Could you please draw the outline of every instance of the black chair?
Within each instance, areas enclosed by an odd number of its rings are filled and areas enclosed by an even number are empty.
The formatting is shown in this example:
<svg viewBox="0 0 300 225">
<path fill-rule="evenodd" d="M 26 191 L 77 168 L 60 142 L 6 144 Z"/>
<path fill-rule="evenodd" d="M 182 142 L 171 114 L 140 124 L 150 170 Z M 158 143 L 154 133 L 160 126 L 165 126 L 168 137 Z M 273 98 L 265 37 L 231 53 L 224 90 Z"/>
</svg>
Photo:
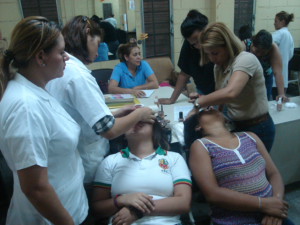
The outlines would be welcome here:
<svg viewBox="0 0 300 225">
<path fill-rule="evenodd" d="M 94 76 L 103 94 L 108 94 L 108 82 L 111 76 L 113 69 L 99 69 L 97 70 L 93 70 L 91 74 Z"/>
</svg>

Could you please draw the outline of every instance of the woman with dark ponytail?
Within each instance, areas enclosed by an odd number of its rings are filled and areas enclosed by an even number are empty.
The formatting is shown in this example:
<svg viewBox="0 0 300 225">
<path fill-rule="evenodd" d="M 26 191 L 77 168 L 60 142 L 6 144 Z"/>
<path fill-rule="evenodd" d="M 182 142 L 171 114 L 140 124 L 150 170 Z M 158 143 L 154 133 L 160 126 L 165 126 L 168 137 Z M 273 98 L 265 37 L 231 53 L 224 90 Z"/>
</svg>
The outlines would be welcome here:
<svg viewBox="0 0 300 225">
<path fill-rule="evenodd" d="M 59 27 L 54 23 L 43 17 L 27 17 L 18 23 L 12 32 L 10 45 L 6 51 L 0 65 L 1 70 L 0 135 L 0 148 L 8 165 L 13 172 L 14 182 L 14 190 L 7 216 L 6 224 L 17 224 L 21 225 L 34 224 L 64 224 L 68 225 L 81 224 L 87 216 L 88 204 L 83 185 L 84 169 L 77 151 L 77 146 L 80 130 L 78 125 L 61 106 L 45 89 L 46 84 L 51 80 L 63 76 L 65 62 L 69 59 L 64 50 L 65 43 Z"/>
<path fill-rule="evenodd" d="M 82 160 L 85 171 L 84 182 L 84 186 L 89 200 L 91 198 L 93 183 L 96 171 L 102 161 L 109 151 L 109 140 L 120 136 L 133 126 L 140 121 L 154 123 L 155 116 L 153 111 L 147 107 L 139 108 L 135 106 L 125 106 L 116 111 L 111 112 L 105 103 L 104 97 L 95 79 L 91 74 L 86 65 L 91 64 L 98 55 L 97 51 L 101 38 L 101 30 L 96 22 L 85 16 L 80 15 L 74 17 L 66 23 L 62 30 L 62 34 L 66 43 L 66 50 L 69 60 L 66 65 L 63 77 L 51 81 L 47 84 L 46 89 L 63 107 L 81 127 L 79 142 L 77 147 Z"/>
<path fill-rule="evenodd" d="M 289 14 L 283 10 L 275 15 L 274 26 L 276 31 L 272 34 L 273 42 L 274 42 L 278 45 L 282 58 L 282 71 L 284 82 L 284 84 L 285 92 L 288 86 L 288 63 L 291 59 L 293 57 L 294 49 L 294 42 L 292 36 L 288 30 L 288 26 L 290 22 L 293 22 L 294 17 L 293 13 Z M 273 87 L 272 92 L 273 98 L 277 95 L 277 91 L 275 83 L 273 83 Z"/>
<path fill-rule="evenodd" d="M 198 41 L 198 37 L 200 33 L 208 23 L 208 18 L 196 10 L 190 10 L 185 19 L 181 25 L 181 34 L 185 40 L 182 46 L 178 62 L 178 66 L 181 70 L 180 74 L 179 74 L 175 89 L 171 97 L 159 99 L 161 104 L 171 104 L 175 103 L 180 94 L 184 89 L 190 78 L 192 77 L 196 85 L 198 93 L 206 95 L 214 91 L 215 91 L 215 85 L 213 71 L 214 64 L 211 62 L 205 65 L 201 66 L 199 65 L 200 59 L 200 47 Z"/>
</svg>

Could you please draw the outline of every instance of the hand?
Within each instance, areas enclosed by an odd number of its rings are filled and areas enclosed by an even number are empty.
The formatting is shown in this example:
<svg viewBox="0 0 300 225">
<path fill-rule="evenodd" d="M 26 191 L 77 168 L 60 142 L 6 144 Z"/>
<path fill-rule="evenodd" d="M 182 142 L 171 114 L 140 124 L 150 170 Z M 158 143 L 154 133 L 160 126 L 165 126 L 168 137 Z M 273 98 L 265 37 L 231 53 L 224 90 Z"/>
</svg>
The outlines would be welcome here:
<svg viewBox="0 0 300 225">
<path fill-rule="evenodd" d="M 112 221 L 112 225 L 129 225 L 131 224 L 138 219 L 135 213 L 131 211 L 130 210 L 128 207 L 123 207 L 121 210 L 114 215 Z"/>
<path fill-rule="evenodd" d="M 139 106 L 132 106 L 126 105 L 122 107 L 113 113 L 114 117 L 122 117 L 127 115 L 134 111 L 136 109 L 141 107 Z"/>
<path fill-rule="evenodd" d="M 158 103 L 168 105 L 168 104 L 172 104 L 176 101 L 174 101 L 169 98 L 161 98 L 157 100 L 160 102 Z"/>
<path fill-rule="evenodd" d="M 135 109 L 140 113 L 140 119 L 139 121 L 153 124 L 154 123 L 156 119 L 155 112 L 151 110 L 151 109 L 147 107 L 142 107 L 144 108 L 139 108 Z"/>
<path fill-rule="evenodd" d="M 193 103 L 194 103 L 195 99 L 199 98 L 199 94 L 196 92 L 191 93 L 189 94 L 189 98 L 188 102 Z"/>
<path fill-rule="evenodd" d="M 154 210 L 154 206 L 155 206 L 154 202 L 152 199 L 153 197 L 146 194 L 139 192 L 134 193 L 125 195 L 122 195 L 117 198 L 118 205 L 123 206 L 128 206 L 126 207 L 132 206 L 141 211 L 144 213 L 146 212 L 149 213 Z"/>
<path fill-rule="evenodd" d="M 141 91 L 143 90 L 138 90 L 133 88 L 133 90 L 132 88 L 130 94 L 133 94 L 135 97 L 140 98 L 144 97 L 146 95 L 145 92 Z"/>
<path fill-rule="evenodd" d="M 261 211 L 266 214 L 266 215 L 284 219 L 287 217 L 287 213 L 289 206 L 289 204 L 285 201 L 276 197 L 271 197 L 267 198 L 261 198 Z"/>
<path fill-rule="evenodd" d="M 282 225 L 282 219 L 281 219 L 274 217 L 265 215 L 262 220 L 261 224 L 264 225 Z"/>
<path fill-rule="evenodd" d="M 195 107 L 188 113 L 188 114 L 185 119 L 186 120 L 190 117 L 198 113 L 199 111 L 199 109 Z"/>
<path fill-rule="evenodd" d="M 277 97 L 276 95 L 276 100 L 277 102 L 279 98 L 282 98 L 282 103 L 285 103 L 290 101 L 290 99 L 284 95 L 278 95 Z"/>
</svg>

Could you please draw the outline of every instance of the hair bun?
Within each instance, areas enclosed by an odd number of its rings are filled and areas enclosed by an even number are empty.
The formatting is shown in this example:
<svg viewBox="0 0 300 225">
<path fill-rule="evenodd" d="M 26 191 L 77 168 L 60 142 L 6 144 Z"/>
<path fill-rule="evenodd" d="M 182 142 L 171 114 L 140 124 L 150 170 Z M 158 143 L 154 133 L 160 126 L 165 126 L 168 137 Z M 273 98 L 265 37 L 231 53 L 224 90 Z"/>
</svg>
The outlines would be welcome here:
<svg viewBox="0 0 300 225">
<path fill-rule="evenodd" d="M 6 60 L 11 61 L 13 59 L 12 52 L 11 51 L 7 49 L 7 51 L 6 49 L 3 53 L 3 56 Z"/>
<path fill-rule="evenodd" d="M 289 17 L 289 22 L 293 22 L 294 20 L 294 14 L 292 12 L 290 15 L 289 13 L 288 19 Z"/>
</svg>

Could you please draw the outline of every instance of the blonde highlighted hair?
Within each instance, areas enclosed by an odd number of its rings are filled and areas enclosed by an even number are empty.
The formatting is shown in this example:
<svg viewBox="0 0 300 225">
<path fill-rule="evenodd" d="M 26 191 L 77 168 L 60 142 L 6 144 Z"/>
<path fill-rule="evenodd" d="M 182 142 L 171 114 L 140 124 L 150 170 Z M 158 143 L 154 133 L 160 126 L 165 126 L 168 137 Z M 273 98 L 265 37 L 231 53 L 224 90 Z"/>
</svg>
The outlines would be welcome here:
<svg viewBox="0 0 300 225">
<path fill-rule="evenodd" d="M 231 61 L 238 55 L 242 52 L 242 45 L 240 40 L 239 39 L 224 23 L 220 22 L 215 22 L 207 25 L 202 31 L 199 36 L 198 42 L 199 41 L 201 57 L 200 63 L 201 67 L 209 62 L 209 58 L 208 57 L 204 51 L 204 47 L 225 47 L 230 57 L 230 61 Z"/>
</svg>

